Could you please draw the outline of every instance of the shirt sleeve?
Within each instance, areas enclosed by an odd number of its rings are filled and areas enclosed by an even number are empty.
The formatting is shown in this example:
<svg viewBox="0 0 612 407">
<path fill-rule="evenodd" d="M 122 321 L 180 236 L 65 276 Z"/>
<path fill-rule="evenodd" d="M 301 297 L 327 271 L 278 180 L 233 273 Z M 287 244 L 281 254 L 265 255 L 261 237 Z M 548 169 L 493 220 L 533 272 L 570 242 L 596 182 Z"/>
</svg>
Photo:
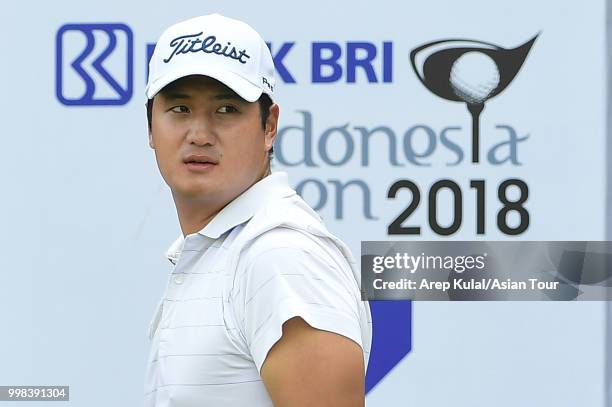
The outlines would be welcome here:
<svg viewBox="0 0 612 407">
<path fill-rule="evenodd" d="M 301 317 L 312 327 L 342 335 L 354 341 L 363 348 L 360 326 L 358 305 L 355 296 L 355 281 L 350 271 L 350 266 L 341 267 L 328 255 L 294 247 L 275 247 L 267 250 L 255 256 L 246 263 L 238 281 L 238 293 L 234 299 L 235 314 L 238 326 L 259 372 L 270 349 L 282 337 L 282 326 L 285 321 L 297 316 Z"/>
</svg>

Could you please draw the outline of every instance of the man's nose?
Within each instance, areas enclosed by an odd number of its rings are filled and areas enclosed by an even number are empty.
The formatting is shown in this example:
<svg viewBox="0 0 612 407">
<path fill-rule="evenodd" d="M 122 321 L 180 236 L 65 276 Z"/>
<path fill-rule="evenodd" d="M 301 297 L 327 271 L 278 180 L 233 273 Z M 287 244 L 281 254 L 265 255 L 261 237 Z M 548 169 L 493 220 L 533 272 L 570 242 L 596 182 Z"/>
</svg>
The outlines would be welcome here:
<svg viewBox="0 0 612 407">
<path fill-rule="evenodd" d="M 203 146 L 204 145 L 214 145 L 216 141 L 216 134 L 213 126 L 208 117 L 200 116 L 193 119 L 187 133 L 187 141 L 194 144 Z"/>
</svg>

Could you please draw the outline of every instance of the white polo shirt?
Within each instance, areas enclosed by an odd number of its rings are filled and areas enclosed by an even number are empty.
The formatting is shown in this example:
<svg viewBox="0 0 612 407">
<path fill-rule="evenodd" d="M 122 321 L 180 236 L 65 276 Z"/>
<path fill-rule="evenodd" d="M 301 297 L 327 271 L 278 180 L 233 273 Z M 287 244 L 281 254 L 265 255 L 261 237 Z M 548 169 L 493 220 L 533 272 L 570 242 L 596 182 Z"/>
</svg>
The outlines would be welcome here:
<svg viewBox="0 0 612 407">
<path fill-rule="evenodd" d="M 371 317 L 368 303 L 361 300 L 358 268 L 347 246 L 328 232 L 317 213 L 309 207 L 289 185 L 286 172 L 275 172 L 255 184 L 222 209 L 207 226 L 197 233 L 179 237 L 168 250 L 167 257 L 174 265 L 167 287 L 150 326 L 151 345 L 145 388 L 145 405 L 149 407 L 242 406 L 274 406 L 259 373 L 270 348 L 282 337 L 282 323 L 298 315 L 313 327 L 342 335 L 358 343 L 363 349 L 366 370 L 371 346 Z"/>
</svg>

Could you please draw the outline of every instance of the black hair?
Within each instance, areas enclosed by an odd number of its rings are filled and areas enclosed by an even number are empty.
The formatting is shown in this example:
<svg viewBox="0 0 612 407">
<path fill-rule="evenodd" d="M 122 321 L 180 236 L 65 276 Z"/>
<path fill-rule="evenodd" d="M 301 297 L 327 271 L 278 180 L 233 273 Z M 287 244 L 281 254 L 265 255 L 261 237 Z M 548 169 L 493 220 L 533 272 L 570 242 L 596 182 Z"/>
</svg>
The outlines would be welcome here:
<svg viewBox="0 0 612 407">
<path fill-rule="evenodd" d="M 260 108 L 261 127 L 265 130 L 268 117 L 270 112 L 270 108 L 274 103 L 269 95 L 265 93 L 262 93 L 258 100 Z M 152 120 L 152 113 L 154 97 L 153 99 L 148 99 L 146 106 L 148 126 L 149 132 L 151 132 Z M 273 148 L 272 146 L 268 152 L 269 159 L 273 157 Z"/>
</svg>

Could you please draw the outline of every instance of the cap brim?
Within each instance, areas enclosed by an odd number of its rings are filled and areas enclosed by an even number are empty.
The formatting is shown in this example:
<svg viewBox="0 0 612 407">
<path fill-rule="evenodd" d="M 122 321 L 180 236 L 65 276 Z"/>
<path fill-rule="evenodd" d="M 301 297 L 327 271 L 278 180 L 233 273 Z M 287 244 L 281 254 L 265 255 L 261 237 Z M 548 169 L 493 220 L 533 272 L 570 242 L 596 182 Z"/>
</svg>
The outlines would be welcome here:
<svg viewBox="0 0 612 407">
<path fill-rule="evenodd" d="M 169 84 L 178 79 L 192 75 L 202 75 L 214 78 L 227 86 L 248 102 L 256 102 L 263 92 L 261 88 L 255 85 L 241 76 L 230 71 L 211 68 L 202 69 L 202 67 L 197 68 L 192 68 L 188 67 L 187 69 L 175 70 L 167 73 L 156 80 L 152 83 L 147 85 L 145 92 L 148 99 L 152 99 L 159 91 Z"/>
</svg>

